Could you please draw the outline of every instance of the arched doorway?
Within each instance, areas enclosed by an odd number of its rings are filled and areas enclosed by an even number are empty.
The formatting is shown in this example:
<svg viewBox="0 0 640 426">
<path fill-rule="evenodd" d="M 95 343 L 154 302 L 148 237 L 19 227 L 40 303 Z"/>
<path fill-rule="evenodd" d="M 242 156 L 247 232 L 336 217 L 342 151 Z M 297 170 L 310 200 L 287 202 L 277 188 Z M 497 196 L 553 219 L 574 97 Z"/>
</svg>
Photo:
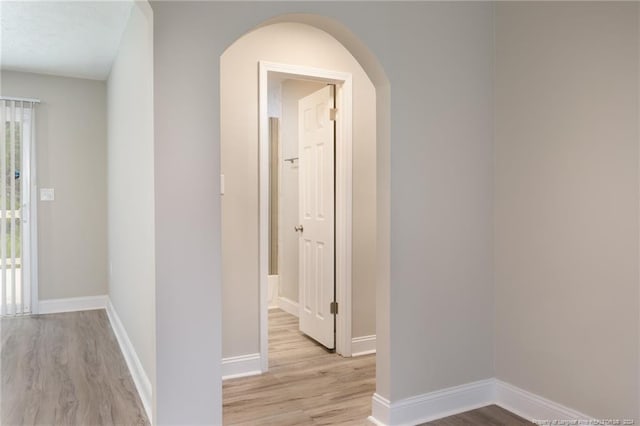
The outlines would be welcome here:
<svg viewBox="0 0 640 426">
<path fill-rule="evenodd" d="M 371 277 L 360 280 L 370 286 L 353 290 L 360 295 L 376 295 L 368 300 L 374 314 L 373 338 L 378 352 L 377 379 L 388 384 L 388 319 L 389 209 L 388 158 L 389 128 L 388 85 L 380 66 L 367 49 L 347 30 L 334 21 L 315 15 L 286 15 L 269 21 L 234 42 L 221 57 L 221 172 L 223 176 L 222 220 L 223 308 L 223 375 L 236 376 L 264 372 L 268 369 L 265 296 L 267 279 L 265 271 L 267 260 L 265 224 L 267 220 L 265 196 L 268 192 L 264 159 L 266 143 L 260 143 L 260 134 L 266 130 L 260 127 L 261 110 L 257 94 L 265 88 L 259 86 L 259 61 L 270 61 L 333 70 L 345 68 L 331 59 L 338 49 L 343 56 L 350 57 L 362 80 L 353 85 L 361 90 L 365 80 L 373 88 L 374 96 L 367 102 L 354 101 L 353 115 L 361 130 L 354 124 L 353 138 L 355 147 L 354 164 L 359 164 L 358 149 L 370 144 L 374 153 L 368 157 L 369 179 L 360 177 L 362 170 L 356 171 L 354 194 L 374 193 L 358 212 L 365 220 L 353 216 L 349 224 L 368 222 L 370 226 L 344 233 L 353 237 L 356 250 L 373 247 L 373 253 L 355 266 L 349 251 L 348 267 L 335 270 L 350 279 L 363 271 L 373 272 Z M 336 293 L 351 304 L 340 309 L 344 313 L 367 310 L 353 305 L 364 299 L 343 291 L 339 285 Z M 338 352 L 351 356 L 352 333 L 357 338 L 355 319 L 353 326 L 348 322 L 348 349 L 344 350 L 346 344 L 338 345 Z M 358 116 L 358 110 L 367 105 L 376 105 L 367 124 Z M 368 129 L 375 128 L 373 135 L 361 136 Z M 337 340 L 343 339 L 337 327 Z M 336 244 L 336 249 L 351 246 Z M 347 252 L 343 251 L 335 256 L 344 256 Z M 363 190 L 368 185 L 371 191 Z"/>
</svg>

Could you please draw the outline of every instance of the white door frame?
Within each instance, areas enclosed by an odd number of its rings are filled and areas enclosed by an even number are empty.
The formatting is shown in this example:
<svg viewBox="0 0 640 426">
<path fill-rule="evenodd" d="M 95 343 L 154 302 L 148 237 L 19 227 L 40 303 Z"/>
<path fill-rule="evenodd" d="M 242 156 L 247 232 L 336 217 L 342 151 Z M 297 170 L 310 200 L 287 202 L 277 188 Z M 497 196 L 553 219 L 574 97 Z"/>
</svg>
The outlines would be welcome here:
<svg viewBox="0 0 640 426">
<path fill-rule="evenodd" d="M 351 357 L 351 302 L 352 286 L 351 277 L 352 229 L 352 75 L 348 73 L 301 66 L 263 61 L 259 61 L 259 240 L 260 348 L 261 368 L 262 372 L 268 371 L 268 254 L 269 196 L 269 169 L 270 165 L 269 146 L 268 89 L 268 73 L 273 72 L 292 78 L 336 84 L 336 105 L 338 110 L 336 124 L 336 147 L 335 182 L 336 186 L 335 223 L 336 240 L 335 244 L 336 300 L 339 305 L 339 312 L 336 316 L 336 353 L 346 357 Z"/>
<path fill-rule="evenodd" d="M 24 178 L 25 192 L 28 199 L 28 219 L 26 225 L 23 229 L 23 238 L 28 239 L 28 267 L 31 303 L 31 315 L 39 314 L 38 277 L 38 232 L 37 223 L 38 217 L 37 213 L 38 201 L 37 170 L 36 166 L 37 162 L 36 151 L 36 105 L 41 102 L 38 100 L 27 100 L 36 104 L 31 108 L 30 123 L 30 129 L 29 148 L 24 151 L 25 155 L 23 168 L 26 173 Z"/>
</svg>

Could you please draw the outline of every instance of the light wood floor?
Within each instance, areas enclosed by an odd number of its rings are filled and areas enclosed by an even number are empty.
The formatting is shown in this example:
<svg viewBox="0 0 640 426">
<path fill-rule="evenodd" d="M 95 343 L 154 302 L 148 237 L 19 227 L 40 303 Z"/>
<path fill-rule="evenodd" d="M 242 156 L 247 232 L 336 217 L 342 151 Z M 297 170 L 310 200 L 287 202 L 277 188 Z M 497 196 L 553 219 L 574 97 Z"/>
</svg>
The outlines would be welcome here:
<svg viewBox="0 0 640 426">
<path fill-rule="evenodd" d="M 490 426 L 515 426 L 534 425 L 534 424 L 514 414 L 495 405 L 489 406 L 448 417 L 424 424 L 423 426 L 427 425 L 432 426 L 465 426 L 469 425 Z"/>
<path fill-rule="evenodd" d="M 223 383 L 223 412 L 225 425 L 276 425 L 280 426 L 295 425 L 363 425 L 370 414 L 371 398 L 375 390 L 375 355 L 352 358 L 343 358 L 330 352 L 298 331 L 297 318 L 278 309 L 269 311 L 269 372 L 259 376 L 228 380 Z"/>
<path fill-rule="evenodd" d="M 269 372 L 259 376 L 227 380 L 223 384 L 223 409 L 225 425 L 272 425 L 276 426 L 311 425 L 368 425 L 367 417 L 371 414 L 371 398 L 375 390 L 375 355 L 352 358 L 343 358 L 330 352 L 298 331 L 297 318 L 278 309 L 269 310 Z M 497 406 L 490 406 L 424 424 L 439 426 L 485 425 L 531 425 L 527 421 Z"/>
<path fill-rule="evenodd" d="M 149 424 L 144 410 L 104 310 L 0 319 L 1 346 L 0 425 L 145 425 Z"/>
<path fill-rule="evenodd" d="M 104 310 L 0 319 L 1 346 L 0 425 L 76 425 L 80 426 L 109 425 L 148 425 L 148 420 Z M 343 358 L 329 352 L 297 331 L 297 319 L 279 310 L 270 311 L 270 372 L 260 376 L 230 380 L 224 383 L 224 425 L 364 425 L 370 413 L 371 397 L 375 390 L 375 356 Z M 527 421 L 495 405 L 428 423 L 437 426 L 488 425 L 531 425 Z"/>
</svg>

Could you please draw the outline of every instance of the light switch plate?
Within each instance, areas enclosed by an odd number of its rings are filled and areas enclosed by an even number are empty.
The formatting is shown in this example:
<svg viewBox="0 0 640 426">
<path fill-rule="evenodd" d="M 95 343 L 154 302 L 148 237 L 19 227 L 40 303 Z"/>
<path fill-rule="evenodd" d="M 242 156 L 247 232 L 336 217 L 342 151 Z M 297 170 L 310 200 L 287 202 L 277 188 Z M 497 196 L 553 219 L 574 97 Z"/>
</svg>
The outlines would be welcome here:
<svg viewBox="0 0 640 426">
<path fill-rule="evenodd" d="M 53 188 L 41 188 L 40 191 L 40 200 L 43 201 L 54 201 L 55 197 L 55 192 Z"/>
</svg>

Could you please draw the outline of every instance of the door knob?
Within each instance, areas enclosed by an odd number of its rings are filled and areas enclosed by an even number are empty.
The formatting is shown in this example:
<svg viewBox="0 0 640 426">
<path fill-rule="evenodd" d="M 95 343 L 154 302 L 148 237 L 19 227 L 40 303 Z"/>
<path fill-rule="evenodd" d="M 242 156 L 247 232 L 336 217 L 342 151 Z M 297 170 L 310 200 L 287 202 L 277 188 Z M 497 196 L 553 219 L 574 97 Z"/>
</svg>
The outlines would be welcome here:
<svg viewBox="0 0 640 426">
<path fill-rule="evenodd" d="M 300 226 L 295 226 L 294 229 L 296 232 L 303 232 L 303 225 L 298 225 Z"/>
</svg>

